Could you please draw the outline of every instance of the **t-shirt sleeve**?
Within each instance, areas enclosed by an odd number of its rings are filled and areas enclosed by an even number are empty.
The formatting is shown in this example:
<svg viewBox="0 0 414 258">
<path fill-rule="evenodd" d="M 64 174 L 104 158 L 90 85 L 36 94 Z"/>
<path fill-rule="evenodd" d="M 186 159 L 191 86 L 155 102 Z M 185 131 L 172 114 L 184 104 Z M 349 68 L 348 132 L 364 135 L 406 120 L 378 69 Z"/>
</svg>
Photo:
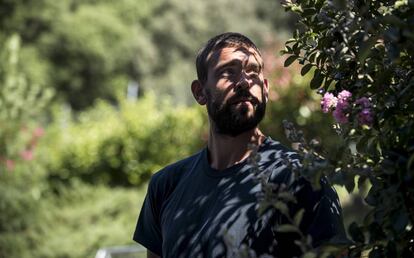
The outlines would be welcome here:
<svg viewBox="0 0 414 258">
<path fill-rule="evenodd" d="M 321 180 L 321 189 L 316 191 L 312 189 L 309 183 L 305 184 L 303 191 L 300 191 L 297 197 L 298 199 L 298 203 L 306 203 L 305 207 L 305 215 L 302 224 L 303 230 L 308 234 L 312 236 L 312 243 L 314 247 L 320 246 L 322 244 L 328 242 L 339 244 L 344 244 L 349 242 L 346 235 L 343 223 L 342 211 L 338 196 L 334 188 L 330 185 L 324 176 Z"/>
<path fill-rule="evenodd" d="M 303 208 L 304 212 L 300 226 L 300 228 L 303 233 L 312 237 L 312 245 L 316 248 L 325 243 L 332 242 L 339 244 L 350 243 L 346 236 L 343 224 L 342 216 L 342 212 L 338 197 L 334 189 L 329 184 L 325 177 L 321 179 L 321 188 L 318 190 L 313 189 L 309 181 L 301 177 L 291 182 L 290 187 L 296 199 L 296 203 L 290 206 L 290 212 L 292 217 Z M 275 236 L 277 244 L 273 253 L 276 257 L 283 253 L 283 257 L 299 257 L 303 253 L 295 241 L 300 239 L 299 234 L 290 232 L 276 232 Z M 282 224 L 291 223 L 283 215 L 282 218 L 278 223 Z"/>
<path fill-rule="evenodd" d="M 133 236 L 133 240 L 134 240 L 142 245 L 152 252 L 160 256 L 162 255 L 162 239 L 160 223 L 159 214 L 158 203 L 156 203 L 156 189 L 154 180 L 152 179 L 149 184 L 147 194 L 144 201 L 137 223 L 135 231 Z"/>
</svg>

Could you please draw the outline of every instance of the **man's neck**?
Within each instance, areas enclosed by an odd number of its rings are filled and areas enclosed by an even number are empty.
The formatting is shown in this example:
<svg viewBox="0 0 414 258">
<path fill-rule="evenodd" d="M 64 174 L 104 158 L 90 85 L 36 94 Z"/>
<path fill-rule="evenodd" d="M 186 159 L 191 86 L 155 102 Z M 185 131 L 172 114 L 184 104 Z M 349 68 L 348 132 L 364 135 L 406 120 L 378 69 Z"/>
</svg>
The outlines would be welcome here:
<svg viewBox="0 0 414 258">
<path fill-rule="evenodd" d="M 208 143 L 209 158 L 209 162 L 212 168 L 220 170 L 230 167 L 233 165 L 241 162 L 249 156 L 252 150 L 249 148 L 249 144 L 253 144 L 259 146 L 263 141 L 265 137 L 261 131 L 257 128 L 252 129 L 234 137 L 217 133 L 211 128 Z"/>
</svg>

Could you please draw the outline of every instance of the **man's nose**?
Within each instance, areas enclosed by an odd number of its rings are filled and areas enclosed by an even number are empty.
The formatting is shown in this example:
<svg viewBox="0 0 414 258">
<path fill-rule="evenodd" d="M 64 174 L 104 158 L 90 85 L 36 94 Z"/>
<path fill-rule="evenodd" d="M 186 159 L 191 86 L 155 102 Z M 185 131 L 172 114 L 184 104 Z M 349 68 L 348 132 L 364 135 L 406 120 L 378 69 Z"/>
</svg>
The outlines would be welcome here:
<svg viewBox="0 0 414 258">
<path fill-rule="evenodd" d="M 242 71 L 238 82 L 236 84 L 236 90 L 244 90 L 250 88 L 251 84 L 251 78 L 245 73 L 247 72 Z"/>
</svg>

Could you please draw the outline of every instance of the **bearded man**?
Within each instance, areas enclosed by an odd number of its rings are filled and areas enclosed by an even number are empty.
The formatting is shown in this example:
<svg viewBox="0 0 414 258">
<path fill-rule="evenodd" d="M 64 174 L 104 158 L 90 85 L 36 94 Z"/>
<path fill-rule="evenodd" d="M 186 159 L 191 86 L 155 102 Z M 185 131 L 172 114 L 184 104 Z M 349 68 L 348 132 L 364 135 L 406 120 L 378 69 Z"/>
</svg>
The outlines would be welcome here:
<svg viewBox="0 0 414 258">
<path fill-rule="evenodd" d="M 245 36 L 238 33 L 225 33 L 211 38 L 200 51 L 196 59 L 197 79 L 192 82 L 191 89 L 195 100 L 201 105 L 206 105 L 209 118 L 210 130 L 207 146 L 196 154 L 168 166 L 153 175 L 150 181 L 147 194 L 139 216 L 133 239 L 147 248 L 149 257 L 240 257 L 244 251 L 250 258 L 265 255 L 275 257 L 292 257 L 301 255 L 301 248 L 294 243 L 301 236 L 296 233 L 283 233 L 278 231 L 278 226 L 286 222 L 286 215 L 277 210 L 270 208 L 260 214 L 258 210 L 263 196 L 263 181 L 283 187 L 296 198 L 296 202 L 290 202 L 289 213 L 294 214 L 300 210 L 305 211 L 300 226 L 302 233 L 311 236 L 313 248 L 332 239 L 345 239 L 340 206 L 337 195 L 326 179 L 322 177 L 320 190 L 313 190 L 309 182 L 302 178 L 294 175 L 290 168 L 294 164 L 299 165 L 298 155 L 264 134 L 259 130 L 258 125 L 264 116 L 268 97 L 269 85 L 263 74 L 263 60 L 259 50 L 253 42 Z M 255 162 L 249 162 L 248 156 L 254 157 Z M 290 160 L 287 167 L 286 159 Z"/>
</svg>

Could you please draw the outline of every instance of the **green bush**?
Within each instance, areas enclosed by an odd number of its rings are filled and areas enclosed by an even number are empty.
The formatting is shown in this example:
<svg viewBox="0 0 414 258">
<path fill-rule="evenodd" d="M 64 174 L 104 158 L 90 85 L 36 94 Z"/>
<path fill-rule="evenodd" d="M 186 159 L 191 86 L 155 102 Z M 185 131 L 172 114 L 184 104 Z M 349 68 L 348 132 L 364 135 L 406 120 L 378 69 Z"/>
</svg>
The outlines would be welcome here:
<svg viewBox="0 0 414 258">
<path fill-rule="evenodd" d="M 138 189 L 115 188 L 101 185 L 91 185 L 83 183 L 78 180 L 73 180 L 71 186 L 59 188 L 59 195 L 52 193 L 49 189 L 45 179 L 32 167 L 29 173 L 22 174 L 24 170 L 16 169 L 16 174 L 6 174 L 0 175 L 0 193 L 2 197 L 0 201 L 0 258 L 22 258 L 43 257 L 47 258 L 66 257 L 80 258 L 85 257 L 93 257 L 99 248 L 110 246 L 129 245 L 133 244 L 132 236 L 136 221 L 136 217 L 142 204 L 145 193 L 145 187 Z"/>
<path fill-rule="evenodd" d="M 43 169 L 32 162 L 31 165 L 25 164 L 17 164 L 14 168 L 13 172 L 6 172 L 2 171 L 0 175 L 0 194 L 2 197 L 0 200 L 0 257 L 33 257 L 31 254 L 34 249 L 43 244 L 43 237 L 48 226 L 47 213 L 49 208 L 44 200 L 47 189 L 46 178 Z"/>
<path fill-rule="evenodd" d="M 68 102 L 74 110 L 80 111 L 92 107 L 94 100 L 101 99 L 115 101 L 118 94 L 125 91 L 126 84 L 114 88 L 113 79 L 133 80 L 139 82 L 142 90 L 154 91 L 158 94 L 171 96 L 180 103 L 192 103 L 192 97 L 187 87 L 194 76 L 194 57 L 201 44 L 213 35 L 227 31 L 238 31 L 250 36 L 257 42 L 263 41 L 273 35 L 281 35 L 292 24 L 275 1 L 269 0 L 258 1 L 214 0 L 209 1 L 173 0 L 121 0 L 117 1 L 99 0 L 76 1 L 72 0 L 0 1 L 0 27 L 0 40 L 14 33 L 22 35 L 25 60 L 23 69 L 27 70 L 31 79 L 37 82 L 43 82 L 55 89 L 57 102 Z M 248 19 L 248 23 L 243 22 Z"/>
<path fill-rule="evenodd" d="M 139 185 L 147 181 L 152 174 L 167 164 L 191 154 L 198 150 L 203 145 L 202 135 L 207 129 L 205 118 L 198 108 L 174 107 L 167 101 L 157 101 L 154 95 L 149 95 L 135 102 L 127 101 L 121 101 L 120 105 L 116 108 L 105 102 L 100 102 L 92 109 L 81 114 L 76 121 L 67 121 L 65 127 L 58 123 L 50 129 L 50 135 L 44 151 L 49 155 L 47 162 L 50 177 L 52 181 L 67 182 L 74 178 L 79 178 L 86 182 L 93 183 L 103 183 L 126 186 Z"/>
<path fill-rule="evenodd" d="M 146 188 L 134 189 L 116 188 L 100 185 L 91 185 L 83 183 L 79 181 L 72 182 L 72 186 L 60 188 L 60 194 L 51 196 L 44 201 L 49 209 L 47 221 L 36 221 L 36 224 L 41 225 L 45 228 L 43 234 L 38 237 L 39 244 L 34 247 L 30 252 L 32 257 L 44 257 L 48 258 L 65 257 L 77 258 L 90 257 L 94 257 L 98 249 L 111 246 L 134 245 L 132 237 L 137 217 L 145 195 Z M 8 256 L 11 257 L 21 257 L 19 256 Z"/>
<path fill-rule="evenodd" d="M 44 225 L 37 222 L 44 220 L 44 207 L 41 201 L 46 190 L 45 172 L 36 162 L 36 152 L 38 148 L 38 142 L 43 134 L 43 130 L 37 121 L 42 109 L 48 102 L 51 92 L 38 85 L 29 82 L 26 75 L 19 69 L 21 61 L 20 56 L 20 39 L 16 34 L 1 43 L 0 56 L 2 61 L 0 65 L 0 185 L 0 257 L 32 257 L 28 254 L 41 242 L 39 235 L 43 235 Z"/>
<path fill-rule="evenodd" d="M 318 0 L 296 1 L 283 1 L 285 8 L 298 14 L 300 22 L 299 29 L 294 33 L 293 38 L 287 41 L 284 53 L 289 54 L 285 64 L 288 65 L 297 60 L 303 65 L 301 72 L 305 74 L 314 68 L 313 78 L 309 86 L 323 95 L 323 108 L 326 113 L 331 113 L 336 121 L 335 126 L 343 141 L 338 142 L 338 157 L 328 157 L 324 160 L 310 152 L 306 155 L 308 177 L 318 177 L 324 170 L 336 184 L 345 185 L 349 193 L 357 187 L 363 191 L 367 184 L 371 187 L 364 201 L 373 208 L 365 217 L 362 223 L 351 223 L 348 231 L 354 242 L 349 248 L 349 257 L 359 257 L 366 255 L 370 257 L 412 257 L 414 253 L 413 236 L 414 208 L 414 122 L 414 76 L 413 71 L 414 41 L 413 26 L 414 2 L 409 0 L 393 1 L 323 1 Z"/>
<path fill-rule="evenodd" d="M 48 102 L 51 97 L 52 93 L 49 89 L 45 89 L 40 85 L 30 83 L 26 75 L 20 71 L 21 60 L 20 59 L 20 36 L 14 35 L 0 43 L 1 50 L 0 57 L 2 61 L 0 64 L 0 123 L 2 126 L 0 128 L 0 172 L 7 170 L 12 171 L 16 163 L 32 159 L 32 153 L 36 146 L 38 138 L 42 136 L 44 130 L 40 127 L 36 127 L 36 120 L 44 107 Z"/>
</svg>

